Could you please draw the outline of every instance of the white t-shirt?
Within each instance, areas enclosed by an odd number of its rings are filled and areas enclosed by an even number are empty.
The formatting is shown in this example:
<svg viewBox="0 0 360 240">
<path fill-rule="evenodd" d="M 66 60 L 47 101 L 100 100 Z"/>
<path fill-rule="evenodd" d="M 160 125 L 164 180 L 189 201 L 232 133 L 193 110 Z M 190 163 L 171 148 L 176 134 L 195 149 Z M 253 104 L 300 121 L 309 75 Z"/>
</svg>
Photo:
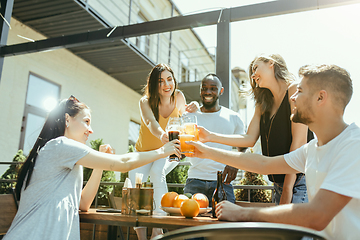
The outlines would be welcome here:
<svg viewBox="0 0 360 240">
<path fill-rule="evenodd" d="M 76 165 L 75 163 L 90 152 L 91 148 L 83 144 L 65 137 L 60 137 L 48 141 L 40 151 L 37 158 L 30 182 L 27 188 L 22 190 L 19 208 L 10 228 L 3 240 L 31 239 L 38 240 L 44 239 L 59 240 L 80 240 L 79 216 L 78 212 L 83 182 L 83 169 L 81 165 Z"/>
<path fill-rule="evenodd" d="M 334 218 L 324 230 L 329 239 L 360 239 L 360 171 L 360 156 L 359 152 L 360 146 L 360 128 L 353 123 L 349 126 L 340 134 L 322 147 L 317 145 L 317 138 L 302 147 L 288 154 L 284 155 L 285 161 L 293 168 L 298 171 L 305 173 L 306 177 L 306 182 L 310 203 L 320 189 L 325 189 L 346 196 L 352 197 L 352 199 Z"/>
<path fill-rule="evenodd" d="M 210 113 L 205 113 L 200 111 L 193 113 L 187 113 L 187 115 L 193 115 L 197 116 L 197 124 L 213 132 L 224 134 L 244 134 L 244 125 L 240 118 L 239 114 L 225 107 L 221 106 L 220 110 L 218 112 Z M 223 171 L 225 164 L 219 163 L 209 159 L 193 158 L 189 158 L 192 165 L 189 169 L 188 178 L 195 178 L 205 180 L 217 180 L 217 171 Z M 217 148 L 232 151 L 232 146 L 225 145 L 216 143 L 208 142 L 206 145 Z"/>
</svg>

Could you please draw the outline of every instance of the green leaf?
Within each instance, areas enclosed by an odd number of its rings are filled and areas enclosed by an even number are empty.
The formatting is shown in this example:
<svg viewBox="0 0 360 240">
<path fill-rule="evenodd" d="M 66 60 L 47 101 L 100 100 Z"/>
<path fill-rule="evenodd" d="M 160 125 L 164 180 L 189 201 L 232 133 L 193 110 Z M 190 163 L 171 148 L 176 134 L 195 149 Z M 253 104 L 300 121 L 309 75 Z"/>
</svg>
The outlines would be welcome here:
<svg viewBox="0 0 360 240">
<path fill-rule="evenodd" d="M 9 167 L 4 173 L 1 177 L 1 179 L 17 179 L 19 171 L 22 165 L 20 164 L 16 165 L 10 165 Z M 16 182 L 12 184 L 10 183 L 2 183 L 0 187 L 0 194 L 5 194 L 10 192 L 10 188 L 13 186 L 14 187 L 16 186 Z M 26 160 L 26 156 L 24 155 L 22 150 L 18 150 L 12 161 L 15 162 L 23 162 Z"/>
</svg>

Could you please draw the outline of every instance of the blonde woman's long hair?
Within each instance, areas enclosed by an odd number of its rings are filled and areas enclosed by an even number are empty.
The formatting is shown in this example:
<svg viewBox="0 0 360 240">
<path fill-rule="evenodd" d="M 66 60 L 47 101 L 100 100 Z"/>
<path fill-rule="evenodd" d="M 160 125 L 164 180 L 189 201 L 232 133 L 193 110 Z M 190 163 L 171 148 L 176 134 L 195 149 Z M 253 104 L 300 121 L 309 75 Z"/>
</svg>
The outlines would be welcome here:
<svg viewBox="0 0 360 240">
<path fill-rule="evenodd" d="M 295 76 L 287 70 L 287 66 L 284 59 L 278 54 L 272 54 L 268 55 L 261 55 L 256 57 L 251 63 L 249 67 L 249 76 L 251 88 L 250 90 L 252 95 L 254 96 L 256 106 L 260 106 L 261 114 L 263 114 L 266 112 L 270 112 L 273 106 L 274 102 L 273 95 L 269 89 L 265 88 L 260 88 L 252 77 L 253 71 L 253 66 L 256 61 L 261 61 L 265 63 L 270 62 L 274 62 L 274 74 L 277 81 L 285 81 L 288 85 L 295 80 Z"/>
</svg>

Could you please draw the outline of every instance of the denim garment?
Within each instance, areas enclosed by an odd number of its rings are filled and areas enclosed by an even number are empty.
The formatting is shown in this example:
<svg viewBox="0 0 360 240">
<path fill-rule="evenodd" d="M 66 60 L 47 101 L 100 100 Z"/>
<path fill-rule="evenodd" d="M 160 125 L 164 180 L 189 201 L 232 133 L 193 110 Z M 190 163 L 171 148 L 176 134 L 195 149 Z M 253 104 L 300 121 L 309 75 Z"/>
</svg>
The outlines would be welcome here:
<svg viewBox="0 0 360 240">
<path fill-rule="evenodd" d="M 308 198 L 306 184 L 306 180 L 305 175 L 300 175 L 302 176 L 298 176 L 295 182 L 293 190 L 293 194 L 292 203 L 304 203 L 308 202 Z M 275 195 L 275 201 L 276 205 L 279 205 L 282 192 L 283 188 L 283 183 L 274 183 Z"/>
<path fill-rule="evenodd" d="M 192 178 L 188 178 L 185 185 L 184 189 L 184 193 L 189 193 L 193 194 L 198 193 L 202 193 L 206 195 L 208 197 L 209 201 L 209 207 L 213 206 L 212 205 L 212 201 L 211 201 L 213 193 L 216 187 L 217 183 L 217 181 L 210 181 Z M 226 192 L 227 200 L 233 203 L 235 203 L 235 197 L 232 185 L 230 184 L 223 184 L 225 192 Z"/>
</svg>

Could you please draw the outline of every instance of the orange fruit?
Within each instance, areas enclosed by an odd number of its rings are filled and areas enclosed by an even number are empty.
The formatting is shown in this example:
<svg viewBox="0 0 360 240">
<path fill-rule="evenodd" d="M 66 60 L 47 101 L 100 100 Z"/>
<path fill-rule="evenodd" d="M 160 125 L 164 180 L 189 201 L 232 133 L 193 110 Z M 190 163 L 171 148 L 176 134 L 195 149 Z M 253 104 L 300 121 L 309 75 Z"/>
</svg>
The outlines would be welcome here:
<svg viewBox="0 0 360 240">
<path fill-rule="evenodd" d="M 176 196 L 173 202 L 173 207 L 178 208 L 180 208 L 181 204 L 184 200 L 186 200 L 190 199 L 186 196 L 182 194 L 181 194 L 177 196 Z"/>
<path fill-rule="evenodd" d="M 207 208 L 209 205 L 209 201 L 207 197 L 207 196 L 201 193 L 197 193 L 192 196 L 192 199 L 196 200 L 199 204 L 200 208 Z"/>
<path fill-rule="evenodd" d="M 161 202 L 161 206 L 166 207 L 173 207 L 173 202 L 176 196 L 177 196 L 179 195 L 175 192 L 167 192 L 169 193 L 165 193 L 162 197 Z"/>
<path fill-rule="evenodd" d="M 180 211 L 181 215 L 186 216 L 184 217 L 191 218 L 197 216 L 200 210 L 200 207 L 197 201 L 193 199 L 188 199 L 183 201 L 180 207 Z"/>
</svg>

